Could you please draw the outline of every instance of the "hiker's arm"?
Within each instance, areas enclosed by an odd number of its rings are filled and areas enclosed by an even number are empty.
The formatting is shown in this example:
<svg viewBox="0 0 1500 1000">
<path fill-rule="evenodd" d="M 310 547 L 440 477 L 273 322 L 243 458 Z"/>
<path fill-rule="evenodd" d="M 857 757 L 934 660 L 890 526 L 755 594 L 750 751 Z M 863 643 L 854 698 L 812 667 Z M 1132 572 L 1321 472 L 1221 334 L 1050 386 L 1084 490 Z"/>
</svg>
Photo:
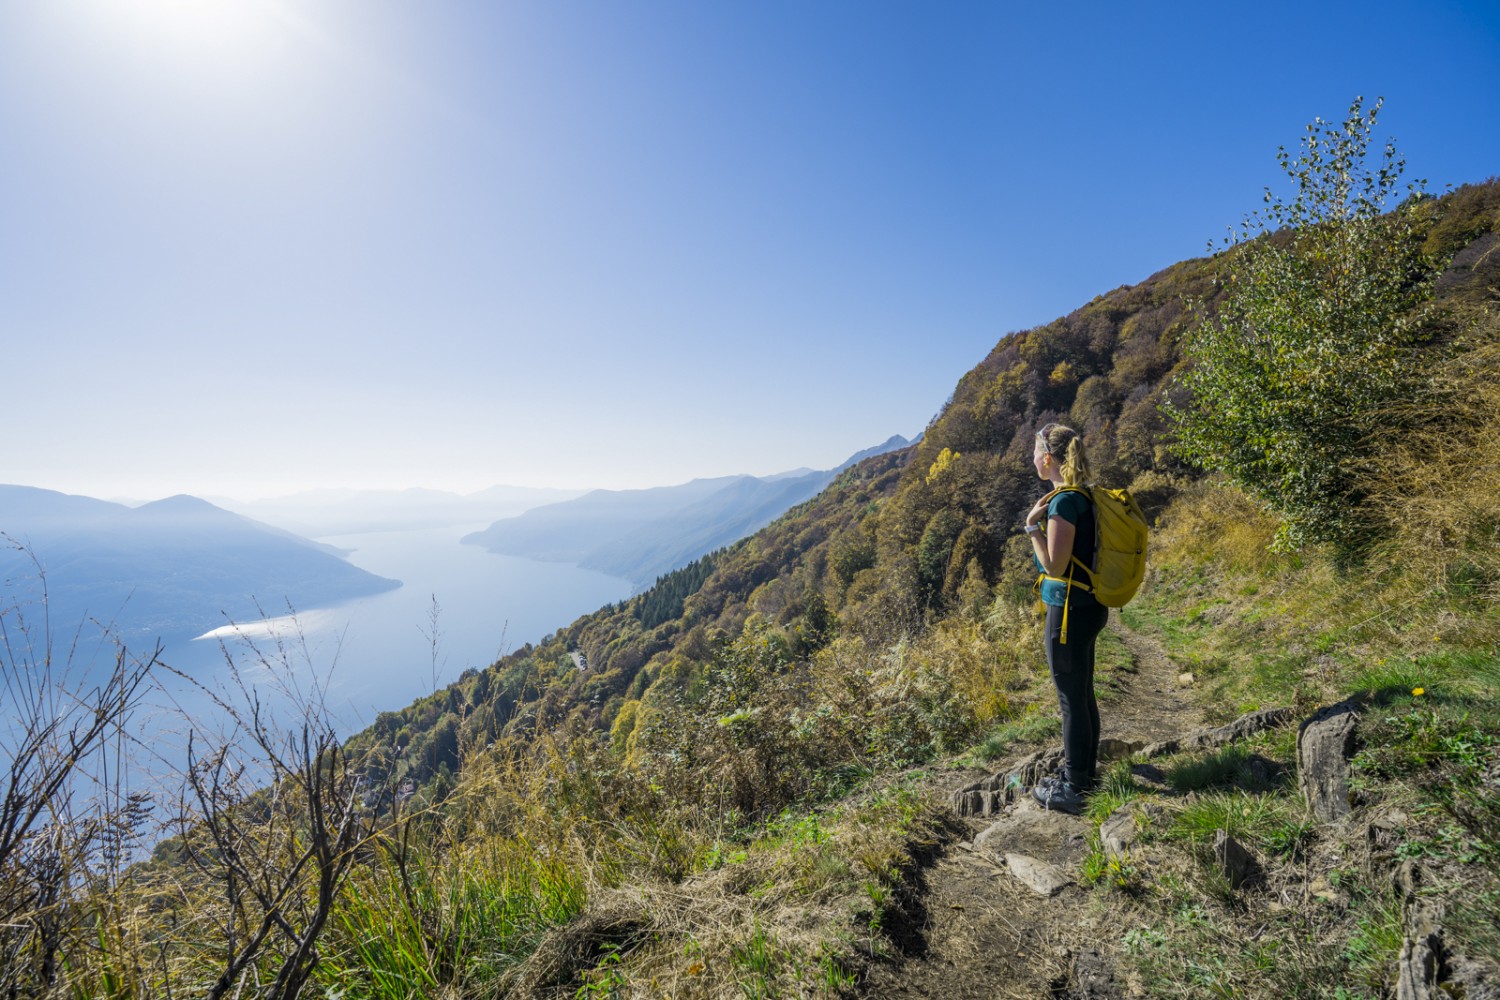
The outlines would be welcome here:
<svg viewBox="0 0 1500 1000">
<path fill-rule="evenodd" d="M 1045 532 L 1032 534 L 1031 538 L 1036 556 L 1048 576 L 1059 577 L 1065 574 L 1071 557 L 1077 526 L 1060 516 L 1054 515 L 1047 519 L 1047 526 Z"/>
</svg>

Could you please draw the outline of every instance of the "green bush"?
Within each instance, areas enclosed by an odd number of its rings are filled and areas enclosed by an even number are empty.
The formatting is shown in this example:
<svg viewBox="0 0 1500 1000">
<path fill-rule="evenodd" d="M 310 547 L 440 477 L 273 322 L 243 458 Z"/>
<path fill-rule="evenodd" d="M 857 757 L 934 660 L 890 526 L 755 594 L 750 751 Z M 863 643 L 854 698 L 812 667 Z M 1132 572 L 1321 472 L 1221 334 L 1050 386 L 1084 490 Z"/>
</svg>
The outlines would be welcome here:
<svg viewBox="0 0 1500 1000">
<path fill-rule="evenodd" d="M 1178 426 L 1177 453 L 1207 470 L 1223 472 L 1280 516 L 1278 547 L 1291 550 L 1310 542 L 1331 542 L 1350 550 L 1365 543 L 1371 526 L 1358 477 L 1373 456 L 1371 434 L 1391 402 L 1411 397 L 1420 375 L 1411 347 L 1419 340 L 1419 308 L 1430 295 L 1435 264 L 1423 249 L 1428 217 L 1421 209 L 1418 185 L 1407 185 L 1412 196 L 1387 213 L 1405 164 L 1389 142 L 1374 163 L 1369 149 L 1380 101 L 1365 114 L 1357 97 L 1342 124 L 1313 121 L 1295 159 L 1283 147 L 1277 159 L 1297 188 L 1289 203 L 1266 191 L 1267 208 L 1245 220 L 1238 234 L 1227 241 L 1216 283 L 1223 293 L 1216 308 L 1189 336 L 1184 348 L 1193 365 L 1179 380 L 1191 397 L 1168 407 Z"/>
</svg>

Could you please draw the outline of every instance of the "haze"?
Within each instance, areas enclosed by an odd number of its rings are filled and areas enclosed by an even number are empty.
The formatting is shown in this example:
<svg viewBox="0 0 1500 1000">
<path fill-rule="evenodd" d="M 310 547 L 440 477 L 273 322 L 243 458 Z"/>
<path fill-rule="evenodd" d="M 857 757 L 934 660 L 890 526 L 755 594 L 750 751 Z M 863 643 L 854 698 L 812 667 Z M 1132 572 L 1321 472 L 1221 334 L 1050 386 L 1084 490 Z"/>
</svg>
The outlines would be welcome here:
<svg viewBox="0 0 1500 1000">
<path fill-rule="evenodd" d="M 1489 97 L 1500 91 L 1500 7 L 1492 3 L 1163 4 L 627 3 L 409 4 L 384 1 L 33 0 L 0 7 L 0 315 L 8 425 L 0 480 L 99 496 L 227 495 L 249 500 L 314 487 L 479 489 L 492 484 L 629 488 L 717 475 L 828 467 L 889 435 L 919 433 L 963 373 L 1006 332 L 1044 322 L 1203 249 L 1278 183 L 1274 153 L 1316 115 L 1337 120 L 1355 95 L 1386 96 L 1384 121 L 1429 189 L 1488 178 L 1500 168 L 1500 139 Z"/>
</svg>

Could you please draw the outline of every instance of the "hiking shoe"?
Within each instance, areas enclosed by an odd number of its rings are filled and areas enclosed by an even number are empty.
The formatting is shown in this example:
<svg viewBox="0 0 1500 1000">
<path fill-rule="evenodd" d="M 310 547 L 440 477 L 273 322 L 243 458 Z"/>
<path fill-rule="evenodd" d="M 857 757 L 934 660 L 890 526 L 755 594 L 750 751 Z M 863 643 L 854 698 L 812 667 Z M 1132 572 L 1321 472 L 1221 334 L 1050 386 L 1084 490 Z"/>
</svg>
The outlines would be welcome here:
<svg viewBox="0 0 1500 1000">
<path fill-rule="evenodd" d="M 1073 814 L 1081 813 L 1085 804 L 1083 796 L 1069 781 L 1052 778 L 1045 778 L 1033 788 L 1032 795 L 1045 809 Z"/>
</svg>

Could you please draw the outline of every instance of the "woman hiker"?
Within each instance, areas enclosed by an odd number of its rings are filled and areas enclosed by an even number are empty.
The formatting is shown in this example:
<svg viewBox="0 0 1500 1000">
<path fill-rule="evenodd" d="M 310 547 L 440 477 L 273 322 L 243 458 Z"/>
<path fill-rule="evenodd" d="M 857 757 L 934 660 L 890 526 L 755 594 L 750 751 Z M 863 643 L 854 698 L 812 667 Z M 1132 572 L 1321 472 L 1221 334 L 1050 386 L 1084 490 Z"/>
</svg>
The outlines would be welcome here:
<svg viewBox="0 0 1500 1000">
<path fill-rule="evenodd" d="M 1093 504 L 1086 492 L 1067 490 L 1040 501 L 1028 512 L 1025 529 L 1043 577 L 1040 590 L 1046 613 L 1046 656 L 1059 699 L 1066 766 L 1063 778 L 1044 777 L 1033 790 L 1033 796 L 1047 808 L 1077 813 L 1095 784 L 1100 721 L 1094 690 L 1095 640 L 1107 621 L 1108 608 L 1099 603 L 1088 588 L 1089 573 L 1084 567 L 1092 566 L 1097 541 Z M 1092 478 L 1082 440 L 1075 429 L 1049 422 L 1036 435 L 1033 460 L 1037 475 L 1057 487 L 1085 485 Z"/>
</svg>

